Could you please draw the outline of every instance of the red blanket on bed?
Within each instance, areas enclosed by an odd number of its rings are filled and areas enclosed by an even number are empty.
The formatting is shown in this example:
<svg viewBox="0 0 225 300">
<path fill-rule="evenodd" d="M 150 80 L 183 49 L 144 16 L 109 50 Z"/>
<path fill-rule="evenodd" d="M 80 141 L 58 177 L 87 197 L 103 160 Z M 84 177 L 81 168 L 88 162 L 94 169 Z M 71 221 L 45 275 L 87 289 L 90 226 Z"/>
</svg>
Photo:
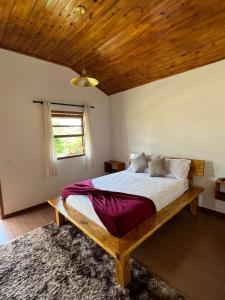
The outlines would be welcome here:
<svg viewBox="0 0 225 300">
<path fill-rule="evenodd" d="M 87 195 L 93 206 L 97 215 L 107 229 L 111 234 L 115 236 L 120 237 L 125 234 L 148 218 L 152 216 L 156 212 L 156 208 L 154 202 L 146 197 L 123 193 L 101 190 L 94 187 L 91 180 L 87 180 L 81 181 L 65 187 L 62 192 L 62 199 L 65 200 L 70 195 Z"/>
</svg>

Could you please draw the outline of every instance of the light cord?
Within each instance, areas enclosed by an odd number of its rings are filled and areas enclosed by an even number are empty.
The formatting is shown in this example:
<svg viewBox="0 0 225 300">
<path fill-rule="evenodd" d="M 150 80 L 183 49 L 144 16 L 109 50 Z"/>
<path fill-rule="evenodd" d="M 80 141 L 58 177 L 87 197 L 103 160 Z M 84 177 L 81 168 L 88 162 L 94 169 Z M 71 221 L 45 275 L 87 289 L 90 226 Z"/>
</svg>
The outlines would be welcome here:
<svg viewBox="0 0 225 300">
<path fill-rule="evenodd" d="M 82 75 L 84 70 L 86 75 L 85 62 L 84 47 L 84 42 L 83 27 L 83 15 L 81 11 L 80 10 L 81 20 L 81 32 L 82 38 L 81 36 L 82 50 Z"/>
</svg>

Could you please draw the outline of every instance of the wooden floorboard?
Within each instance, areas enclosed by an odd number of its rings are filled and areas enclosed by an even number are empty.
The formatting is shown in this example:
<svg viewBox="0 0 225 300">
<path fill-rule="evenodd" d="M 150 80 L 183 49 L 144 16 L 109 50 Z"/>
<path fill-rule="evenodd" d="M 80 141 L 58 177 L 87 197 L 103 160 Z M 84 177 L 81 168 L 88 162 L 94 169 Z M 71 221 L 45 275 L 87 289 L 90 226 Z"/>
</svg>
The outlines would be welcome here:
<svg viewBox="0 0 225 300">
<path fill-rule="evenodd" d="M 16 238 L 16 237 L 24 234 L 34 229 L 47 224 L 55 218 L 54 212 L 52 208 L 49 206 L 45 206 L 47 207 L 40 208 L 30 212 L 21 214 L 4 220 L 0 219 L 0 245 L 6 243 L 12 239 Z"/>
<path fill-rule="evenodd" d="M 219 216 L 206 214 L 201 212 L 196 216 L 192 215 L 185 209 L 167 224 L 160 229 L 157 233 L 135 250 L 133 256 L 151 271 L 157 274 L 185 296 L 187 299 L 206 300 L 225 300 L 225 240 L 224 236 L 225 218 Z"/>
<path fill-rule="evenodd" d="M 186 297 L 186 299 L 197 300 L 225 300 L 225 239 L 224 235 L 225 221 L 225 216 L 207 214 L 203 212 L 199 212 L 197 216 L 193 216 L 188 209 L 185 209 L 166 224 L 149 239 L 140 246 L 133 252 L 133 256 L 146 267 L 167 282 Z M 54 219 L 54 210 L 50 207 L 46 207 L 27 213 L 4 220 L 0 220 L 0 244 L 3 244 L 14 238 L 38 227 L 46 224 Z"/>
</svg>

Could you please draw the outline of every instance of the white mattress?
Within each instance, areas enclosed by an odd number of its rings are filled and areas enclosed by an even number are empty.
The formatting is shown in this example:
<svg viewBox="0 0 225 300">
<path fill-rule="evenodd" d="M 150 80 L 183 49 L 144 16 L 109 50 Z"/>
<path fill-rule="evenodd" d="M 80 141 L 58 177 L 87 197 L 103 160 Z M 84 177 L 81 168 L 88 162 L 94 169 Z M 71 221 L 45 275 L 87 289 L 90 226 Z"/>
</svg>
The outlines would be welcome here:
<svg viewBox="0 0 225 300">
<path fill-rule="evenodd" d="M 92 180 L 93 185 L 97 188 L 105 190 L 120 192 L 137 195 L 144 196 L 150 199 L 155 203 L 156 209 L 158 211 L 183 194 L 188 188 L 188 180 L 179 179 L 163 177 L 150 177 L 148 173 L 133 173 L 126 170 L 124 171 L 96 178 Z M 66 200 L 67 204 L 74 208 L 81 213 L 99 225 L 105 228 L 101 221 L 95 212 L 91 202 L 87 196 L 81 195 L 71 195 Z"/>
</svg>

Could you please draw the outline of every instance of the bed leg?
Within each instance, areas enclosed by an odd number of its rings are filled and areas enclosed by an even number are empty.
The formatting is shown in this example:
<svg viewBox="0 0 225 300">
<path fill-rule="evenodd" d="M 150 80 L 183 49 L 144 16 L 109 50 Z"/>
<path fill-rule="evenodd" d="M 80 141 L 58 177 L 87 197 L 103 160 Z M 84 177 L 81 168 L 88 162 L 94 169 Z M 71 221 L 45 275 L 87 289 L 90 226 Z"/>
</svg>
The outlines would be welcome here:
<svg viewBox="0 0 225 300">
<path fill-rule="evenodd" d="M 196 197 L 190 204 L 190 209 L 193 215 L 196 215 L 197 214 L 198 206 L 198 197 Z"/>
<path fill-rule="evenodd" d="M 128 255 L 124 256 L 120 256 L 115 260 L 116 266 L 116 276 L 117 280 L 122 287 L 126 287 L 129 283 L 131 281 L 130 256 L 131 255 Z"/>
<path fill-rule="evenodd" d="M 65 218 L 56 208 L 55 210 L 56 224 L 60 226 L 61 225 L 65 222 Z"/>
</svg>

